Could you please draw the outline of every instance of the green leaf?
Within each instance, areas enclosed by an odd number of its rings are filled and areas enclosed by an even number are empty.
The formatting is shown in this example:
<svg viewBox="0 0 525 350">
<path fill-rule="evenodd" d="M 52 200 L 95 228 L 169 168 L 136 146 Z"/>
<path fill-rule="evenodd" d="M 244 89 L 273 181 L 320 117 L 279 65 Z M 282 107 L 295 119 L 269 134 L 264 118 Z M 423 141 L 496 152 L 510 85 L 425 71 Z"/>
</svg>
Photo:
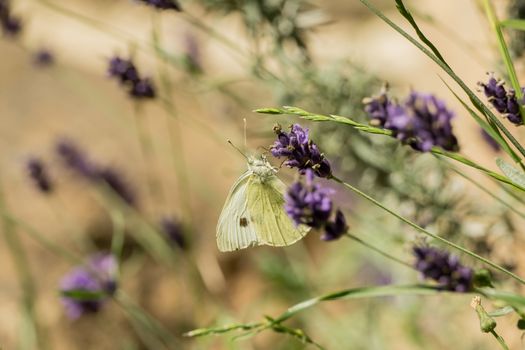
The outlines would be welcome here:
<svg viewBox="0 0 525 350">
<path fill-rule="evenodd" d="M 397 8 L 399 12 L 410 24 L 416 32 L 418 36 L 432 51 L 436 56 L 439 59 L 448 66 L 448 65 L 439 51 L 433 44 L 424 34 L 419 28 L 413 17 L 409 11 L 405 6 L 402 0 L 395 0 Z"/>
<path fill-rule="evenodd" d="M 507 315 L 515 311 L 514 310 L 511 306 L 505 306 L 505 307 L 494 310 L 490 312 L 488 312 L 488 315 L 492 317 L 499 317 Z"/>
<path fill-rule="evenodd" d="M 270 114 L 279 115 L 284 113 L 285 111 L 282 110 L 278 108 L 260 108 L 262 109 L 258 109 L 254 110 L 254 112 L 264 114 Z"/>
<path fill-rule="evenodd" d="M 525 31 L 525 20 L 515 19 L 508 19 L 500 22 L 500 25 L 504 27 L 518 30 Z"/>
<path fill-rule="evenodd" d="M 102 291 L 93 291 L 78 289 L 76 290 L 69 290 L 65 291 L 65 290 L 60 291 L 60 294 L 65 297 L 66 297 L 80 301 L 95 301 L 103 299 L 107 297 L 108 295 L 106 292 Z"/>
<path fill-rule="evenodd" d="M 513 182 L 523 188 L 525 188 L 525 174 L 524 172 L 520 170 L 515 168 L 511 165 L 502 159 L 497 157 L 496 162 L 498 166 L 505 175 Z"/>
<path fill-rule="evenodd" d="M 502 291 L 497 291 L 493 289 L 483 288 L 478 290 L 484 295 L 489 298 L 502 301 L 506 303 L 514 308 L 518 310 L 525 310 L 525 297 L 520 295 L 508 292 Z"/>
</svg>

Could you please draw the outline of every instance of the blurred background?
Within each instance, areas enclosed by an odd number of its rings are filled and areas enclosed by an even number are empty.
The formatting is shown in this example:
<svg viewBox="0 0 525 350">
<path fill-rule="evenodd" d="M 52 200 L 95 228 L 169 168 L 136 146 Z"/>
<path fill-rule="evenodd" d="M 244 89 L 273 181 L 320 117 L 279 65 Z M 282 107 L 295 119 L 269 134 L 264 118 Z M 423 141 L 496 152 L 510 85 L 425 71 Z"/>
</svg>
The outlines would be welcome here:
<svg viewBox="0 0 525 350">
<path fill-rule="evenodd" d="M 176 338 L 170 349 L 301 349 L 309 347 L 287 336 L 266 332 L 255 337 L 233 341 L 231 335 L 190 339 L 180 336 L 193 328 L 262 319 L 263 315 L 276 315 L 302 300 L 341 288 L 420 281 L 416 272 L 391 262 L 350 240 L 322 242 L 314 231 L 299 243 L 283 249 L 260 247 L 233 253 L 218 253 L 215 240 L 215 225 L 230 187 L 246 168 L 245 161 L 226 141 L 243 146 L 243 118 L 247 120 L 248 149 L 261 154 L 273 141 L 272 125 L 277 122 L 287 126 L 293 119 L 253 114 L 252 109 L 292 104 L 319 113 L 344 115 L 366 122 L 361 100 L 378 92 L 384 82 L 389 82 L 393 95 L 404 96 L 412 89 L 437 94 L 455 111 L 454 128 L 463 154 L 493 170 L 497 151 L 482 138 L 479 128 L 442 82 L 440 69 L 357 1 L 248 0 L 214 1 L 181 1 L 182 11 L 159 11 L 139 1 L 115 0 L 10 0 L 11 12 L 21 19 L 22 30 L 16 35 L 5 34 L 0 41 L 0 163 L 3 209 L 20 224 L 2 227 L 18 237 L 20 245 L 0 244 L 0 348 L 5 349 L 156 349 L 124 304 L 109 301 L 98 311 L 71 321 L 60 302 L 59 281 L 76 265 L 48 247 L 54 244 L 83 259 L 97 252 L 110 251 L 116 230 L 125 232 L 118 284 L 127 297 L 157 320 Z M 525 269 L 517 257 L 524 244 L 515 215 L 429 154 L 418 154 L 382 136 L 368 136 L 341 127 L 303 122 L 340 176 L 429 229 L 523 274 Z M 468 296 L 443 295 L 428 297 L 397 297 L 328 303 L 305 312 L 290 322 L 328 349 L 495 349 L 495 342 L 481 333 Z M 405 2 L 425 31 L 453 68 L 471 88 L 501 66 L 493 34 L 477 1 L 419 1 Z M 410 246 L 418 236 L 412 230 L 336 186 L 335 202 L 345 211 L 353 233 L 411 263 Z M 116 80 L 108 76 L 108 62 L 114 57 L 131 58 L 142 76 L 151 78 L 157 92 L 154 99 L 134 100 Z M 109 193 L 65 163 L 60 148 L 63 143 L 77 147 L 88 159 L 114 174 Z M 36 157 L 44 163 L 53 188 L 42 194 L 28 176 L 28 161 Z M 522 346 L 511 319 L 501 321 L 500 332 L 514 348 Z M 520 17 L 522 1 L 497 2 L 500 17 Z M 406 30 L 413 33 L 396 12 L 394 1 L 379 0 L 374 3 Z M 520 74 L 523 38 L 508 32 Z M 484 187 L 498 189 L 481 176 L 464 169 Z M 294 179 L 294 173 L 283 168 L 279 175 L 287 184 Z M 43 63 L 42 52 L 50 53 L 53 61 Z M 35 303 L 28 309 L 28 297 Z"/>
</svg>

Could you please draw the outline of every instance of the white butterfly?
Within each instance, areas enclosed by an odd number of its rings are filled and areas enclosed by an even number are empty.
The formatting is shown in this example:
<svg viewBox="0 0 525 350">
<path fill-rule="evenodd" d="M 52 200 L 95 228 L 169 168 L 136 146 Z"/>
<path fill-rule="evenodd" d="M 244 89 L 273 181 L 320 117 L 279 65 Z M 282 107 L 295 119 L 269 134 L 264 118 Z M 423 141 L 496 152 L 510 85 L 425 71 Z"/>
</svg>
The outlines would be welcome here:
<svg viewBox="0 0 525 350">
<path fill-rule="evenodd" d="M 306 235 L 310 228 L 303 225 L 295 226 L 284 210 L 284 194 L 287 186 L 276 176 L 277 169 L 272 166 L 263 155 L 259 158 L 248 157 L 248 169 L 236 182 L 231 189 L 220 215 L 216 231 L 218 249 L 223 252 L 233 251 L 257 245 L 286 246 L 293 244 Z"/>
</svg>

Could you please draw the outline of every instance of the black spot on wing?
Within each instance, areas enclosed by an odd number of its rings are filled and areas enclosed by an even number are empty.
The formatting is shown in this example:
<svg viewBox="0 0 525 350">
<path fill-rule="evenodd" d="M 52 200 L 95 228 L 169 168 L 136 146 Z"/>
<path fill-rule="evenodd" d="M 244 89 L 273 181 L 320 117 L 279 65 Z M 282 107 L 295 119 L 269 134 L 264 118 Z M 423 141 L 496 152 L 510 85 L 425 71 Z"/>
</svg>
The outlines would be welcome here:
<svg viewBox="0 0 525 350">
<path fill-rule="evenodd" d="M 248 226 L 248 221 L 245 217 L 241 217 L 239 221 L 239 225 L 242 227 L 244 227 Z"/>
</svg>

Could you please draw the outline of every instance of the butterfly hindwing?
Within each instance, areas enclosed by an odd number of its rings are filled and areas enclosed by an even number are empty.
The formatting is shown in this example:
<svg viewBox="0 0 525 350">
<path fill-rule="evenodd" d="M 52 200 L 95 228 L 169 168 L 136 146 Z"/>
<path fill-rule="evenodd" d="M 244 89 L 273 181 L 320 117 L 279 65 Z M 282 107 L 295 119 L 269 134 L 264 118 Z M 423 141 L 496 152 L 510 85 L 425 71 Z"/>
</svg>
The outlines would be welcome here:
<svg viewBox="0 0 525 350">
<path fill-rule="evenodd" d="M 251 221 L 248 205 L 248 187 L 250 183 L 250 179 L 253 175 L 252 171 L 247 171 L 240 177 L 232 187 L 224 205 L 218 222 L 216 236 L 217 234 L 217 242 L 219 250 L 223 252 L 229 251 L 233 251 L 261 244 L 258 240 L 254 225 Z"/>
<path fill-rule="evenodd" d="M 263 182 L 259 181 L 254 177 L 248 179 L 247 191 L 248 211 L 255 227 L 255 232 L 259 244 L 266 244 L 272 246 L 286 246 L 294 243 L 306 235 L 310 231 L 308 227 L 301 225 L 296 227 L 286 213 L 284 209 L 284 199 L 283 195 L 286 189 L 285 185 L 276 175 Z"/>
</svg>

